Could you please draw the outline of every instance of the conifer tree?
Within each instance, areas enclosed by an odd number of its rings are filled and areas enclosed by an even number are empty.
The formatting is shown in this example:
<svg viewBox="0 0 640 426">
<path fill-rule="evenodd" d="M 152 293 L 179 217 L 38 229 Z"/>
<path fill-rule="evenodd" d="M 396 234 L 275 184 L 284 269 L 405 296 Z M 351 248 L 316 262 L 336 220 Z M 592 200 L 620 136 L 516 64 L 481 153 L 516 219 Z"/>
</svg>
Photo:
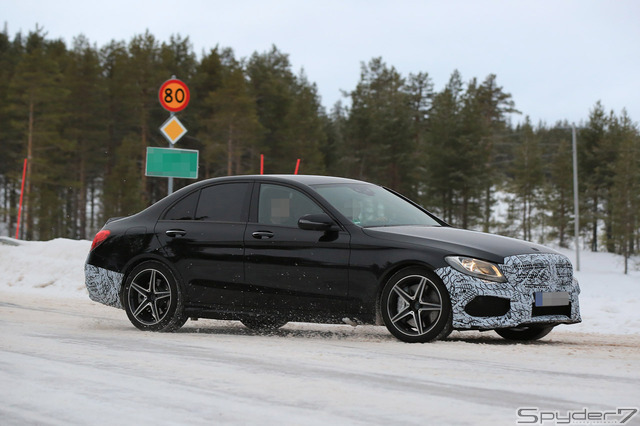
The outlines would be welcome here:
<svg viewBox="0 0 640 426">
<path fill-rule="evenodd" d="M 533 240 L 532 229 L 534 224 L 533 217 L 533 210 L 539 202 L 539 199 L 543 181 L 543 172 L 539 142 L 539 135 L 534 130 L 530 122 L 529 117 L 526 117 L 524 123 L 516 128 L 516 131 L 519 136 L 517 139 L 518 143 L 515 150 L 515 157 L 511 167 L 512 181 L 512 189 L 517 198 L 520 202 L 521 228 L 522 232 L 521 237 L 525 240 Z"/>
<path fill-rule="evenodd" d="M 322 119 L 317 91 L 303 77 L 297 78 L 292 71 L 288 56 L 273 46 L 270 51 L 262 54 L 254 53 L 248 61 L 246 71 L 250 83 L 251 93 L 256 100 L 256 109 L 259 121 L 264 130 L 258 149 L 266 156 L 265 173 L 292 173 L 297 159 L 304 155 L 305 172 L 313 172 L 313 167 L 323 168 L 324 161 L 319 147 L 324 141 L 324 134 L 318 133 L 322 126 Z M 306 140 L 299 140 L 304 136 Z"/>
<path fill-rule="evenodd" d="M 24 53 L 16 66 L 15 72 L 8 89 L 9 111 L 12 125 L 21 139 L 23 156 L 28 159 L 23 216 L 26 239 L 39 238 L 46 238 L 58 231 L 60 222 L 56 217 L 50 218 L 49 215 L 59 216 L 64 214 L 52 193 L 58 190 L 57 186 L 67 184 L 66 169 L 66 159 L 72 148 L 60 133 L 60 129 L 66 118 L 66 105 L 68 101 L 68 92 L 62 84 L 62 68 L 66 53 L 65 45 L 60 41 L 46 41 L 46 34 L 40 27 L 25 39 Z M 47 212 L 47 216 L 38 218 L 38 211 Z M 34 224 L 38 225 L 36 230 Z"/>
<path fill-rule="evenodd" d="M 572 165 L 572 154 L 571 145 L 566 136 L 568 123 L 561 123 L 547 133 L 547 140 L 545 145 L 551 153 L 550 163 L 548 168 L 549 180 L 549 189 L 546 206 L 550 211 L 550 224 L 553 229 L 551 237 L 557 238 L 560 247 L 569 247 L 568 238 L 573 234 L 572 221 L 573 204 Z"/>
<path fill-rule="evenodd" d="M 257 116 L 255 99 L 251 96 L 244 72 L 240 63 L 235 60 L 231 51 L 224 51 L 223 57 L 221 86 L 210 92 L 204 103 L 211 112 L 211 116 L 203 119 L 207 136 L 213 140 L 205 147 L 209 164 L 218 164 L 217 170 L 226 172 L 213 174 L 235 175 L 257 170 L 252 162 L 256 157 L 256 145 L 262 133 L 262 129 Z"/>
<path fill-rule="evenodd" d="M 581 188 L 582 196 L 587 202 L 587 210 L 584 215 L 585 223 L 589 223 L 591 235 L 591 251 L 598 251 L 598 229 L 599 223 L 603 216 L 604 187 L 605 177 L 609 172 L 609 165 L 612 164 L 611 152 L 607 147 L 607 117 L 602 104 L 598 101 L 590 112 L 589 121 L 586 127 L 579 132 L 579 169 L 583 184 Z"/>
<path fill-rule="evenodd" d="M 455 69 L 444 89 L 434 95 L 432 106 L 428 121 L 429 132 L 427 136 L 427 147 L 422 158 L 426 168 L 425 178 L 427 190 L 426 192 L 427 200 L 422 202 L 441 214 L 445 221 L 451 224 L 458 224 L 456 195 L 454 195 L 464 170 L 457 164 L 458 156 L 461 151 L 460 143 L 461 123 L 460 113 L 463 88 L 462 78 L 459 72 Z"/>
<path fill-rule="evenodd" d="M 618 149 L 617 158 L 614 164 L 615 173 L 611 193 L 612 227 L 611 243 L 615 248 L 616 252 L 624 256 L 624 273 L 628 273 L 630 256 L 638 250 L 635 244 L 639 230 L 640 216 L 640 135 L 636 126 L 628 116 L 626 111 L 623 111 L 621 117 L 612 121 L 611 126 L 612 137 L 618 139 Z"/>
<path fill-rule="evenodd" d="M 367 64 L 362 64 L 360 81 L 350 96 L 352 104 L 347 123 L 347 146 L 351 154 L 348 158 L 351 163 L 350 173 L 363 179 L 374 181 L 410 195 L 413 187 L 410 175 L 415 166 L 415 156 L 416 148 L 415 139 L 412 134 L 412 118 L 410 99 L 405 87 L 405 80 L 393 67 L 389 67 L 379 58 L 374 58 Z"/>
<path fill-rule="evenodd" d="M 69 91 L 68 119 L 64 128 L 64 133 L 74 146 L 75 156 L 73 163 L 76 174 L 72 188 L 73 212 L 72 237 L 86 239 L 88 227 L 92 233 L 96 231 L 97 223 L 95 215 L 96 209 L 94 197 L 102 176 L 106 161 L 105 151 L 107 136 L 107 126 L 106 91 L 97 48 L 91 46 L 87 38 L 82 35 L 74 39 L 68 63 L 64 73 L 64 83 Z M 87 209 L 90 203 L 92 208 Z M 86 216 L 89 209 L 89 218 Z"/>
</svg>

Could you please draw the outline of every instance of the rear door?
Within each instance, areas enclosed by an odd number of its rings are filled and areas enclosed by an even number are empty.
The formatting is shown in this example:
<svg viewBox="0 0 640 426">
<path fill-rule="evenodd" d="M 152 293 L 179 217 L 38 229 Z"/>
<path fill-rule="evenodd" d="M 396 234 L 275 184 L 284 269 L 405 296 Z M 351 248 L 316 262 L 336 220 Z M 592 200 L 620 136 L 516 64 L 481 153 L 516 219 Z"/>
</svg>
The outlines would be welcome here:
<svg viewBox="0 0 640 426">
<path fill-rule="evenodd" d="M 252 184 L 248 182 L 217 183 L 189 194 L 168 210 L 163 218 L 156 224 L 156 234 L 161 241 L 167 258 L 172 261 L 182 276 L 188 300 L 191 305 L 231 305 L 238 306 L 243 304 L 244 261 L 243 239 L 246 226 Z"/>
</svg>

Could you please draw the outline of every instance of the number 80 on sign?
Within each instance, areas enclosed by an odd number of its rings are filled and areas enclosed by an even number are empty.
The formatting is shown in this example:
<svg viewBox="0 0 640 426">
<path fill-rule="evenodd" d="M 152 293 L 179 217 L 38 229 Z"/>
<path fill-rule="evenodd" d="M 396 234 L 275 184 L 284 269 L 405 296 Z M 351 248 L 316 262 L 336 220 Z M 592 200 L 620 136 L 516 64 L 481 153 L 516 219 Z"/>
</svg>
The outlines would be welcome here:
<svg viewBox="0 0 640 426">
<path fill-rule="evenodd" d="M 189 89 L 185 83 L 177 79 L 171 79 L 163 83 L 159 91 L 159 100 L 162 107 L 171 112 L 178 112 L 183 110 L 188 105 L 190 97 Z"/>
</svg>

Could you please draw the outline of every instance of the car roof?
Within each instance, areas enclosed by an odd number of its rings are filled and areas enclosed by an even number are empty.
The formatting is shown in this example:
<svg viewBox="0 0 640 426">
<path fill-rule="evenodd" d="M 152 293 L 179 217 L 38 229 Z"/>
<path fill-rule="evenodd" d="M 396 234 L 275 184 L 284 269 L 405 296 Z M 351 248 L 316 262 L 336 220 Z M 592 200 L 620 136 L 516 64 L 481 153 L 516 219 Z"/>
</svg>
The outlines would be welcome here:
<svg viewBox="0 0 640 426">
<path fill-rule="evenodd" d="M 146 217 L 158 216 L 166 208 L 171 204 L 188 193 L 208 185 L 216 183 L 229 182 L 256 181 L 280 183 L 290 183 L 305 186 L 324 184 L 351 183 L 372 184 L 367 182 L 351 179 L 339 177 L 314 175 L 288 175 L 284 174 L 276 175 L 245 175 L 218 177 L 199 181 L 187 186 L 160 200 L 133 216 Z"/>
<path fill-rule="evenodd" d="M 209 179 L 199 182 L 204 185 L 211 182 L 223 181 L 246 180 L 254 180 L 288 183 L 297 183 L 305 185 L 330 184 L 339 183 L 369 183 L 362 181 L 341 177 L 318 175 L 304 175 L 282 174 L 267 174 L 265 175 L 246 175 L 222 177 Z"/>
</svg>

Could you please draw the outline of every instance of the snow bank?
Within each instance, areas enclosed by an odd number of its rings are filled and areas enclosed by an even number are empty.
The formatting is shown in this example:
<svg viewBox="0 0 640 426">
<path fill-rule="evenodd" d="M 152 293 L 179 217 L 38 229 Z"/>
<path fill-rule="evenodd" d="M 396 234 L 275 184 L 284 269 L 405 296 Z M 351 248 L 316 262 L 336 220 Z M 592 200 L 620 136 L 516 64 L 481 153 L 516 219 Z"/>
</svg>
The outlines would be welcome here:
<svg viewBox="0 0 640 426">
<path fill-rule="evenodd" d="M 36 293 L 42 296 L 88 299 L 84 283 L 84 273 L 83 266 L 92 242 L 63 239 L 57 239 L 45 242 L 29 242 L 0 237 L 0 290 L 27 293 Z M 608 253 L 581 252 L 581 270 L 575 273 L 581 285 L 581 308 L 583 323 L 578 325 L 562 326 L 562 331 L 614 334 L 640 334 L 640 259 L 636 258 L 631 263 L 629 275 L 623 275 L 623 259 L 619 256 Z M 559 250 L 575 263 L 575 253 L 571 250 Z"/>
<path fill-rule="evenodd" d="M 78 241 L 66 239 L 56 239 L 44 242 L 14 240 L 10 238 L 0 237 L 0 288 L 12 291 L 27 293 L 36 292 L 41 295 L 71 298 L 88 298 L 84 282 L 84 263 L 91 245 L 91 241 Z"/>
</svg>

